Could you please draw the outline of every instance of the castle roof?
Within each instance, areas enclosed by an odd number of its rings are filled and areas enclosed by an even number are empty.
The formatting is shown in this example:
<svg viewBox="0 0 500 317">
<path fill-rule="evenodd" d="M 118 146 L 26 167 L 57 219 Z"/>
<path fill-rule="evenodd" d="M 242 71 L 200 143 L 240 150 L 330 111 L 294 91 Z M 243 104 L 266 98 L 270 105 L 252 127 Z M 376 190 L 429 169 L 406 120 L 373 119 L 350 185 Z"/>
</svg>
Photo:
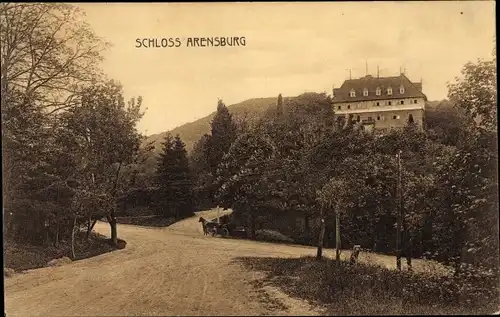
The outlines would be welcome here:
<svg viewBox="0 0 500 317">
<path fill-rule="evenodd" d="M 422 91 L 422 83 L 412 83 L 403 73 L 399 76 L 387 77 L 374 77 L 370 75 L 357 79 L 346 80 L 340 88 L 334 89 L 333 103 L 356 101 L 383 100 L 391 99 L 412 98 L 420 97 L 428 100 Z M 392 87 L 392 95 L 387 95 L 387 88 Z M 380 87 L 381 93 L 379 96 L 376 95 L 376 89 Z M 368 88 L 368 96 L 364 96 L 363 91 Z M 404 93 L 400 94 L 400 86 L 404 87 Z M 351 97 L 350 94 L 353 89 L 355 92 L 355 97 Z"/>
</svg>

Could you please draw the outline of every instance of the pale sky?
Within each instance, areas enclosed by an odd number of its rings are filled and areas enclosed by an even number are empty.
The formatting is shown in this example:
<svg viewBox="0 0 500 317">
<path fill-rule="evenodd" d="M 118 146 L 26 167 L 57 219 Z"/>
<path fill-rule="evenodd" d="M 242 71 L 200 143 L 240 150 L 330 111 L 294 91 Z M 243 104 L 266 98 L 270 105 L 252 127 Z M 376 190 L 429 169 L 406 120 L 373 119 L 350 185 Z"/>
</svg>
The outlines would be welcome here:
<svg viewBox="0 0 500 317">
<path fill-rule="evenodd" d="M 197 3 L 186 4 L 150 3 L 79 4 L 97 35 L 114 44 L 104 55 L 103 71 L 110 77 L 122 82 L 127 98 L 141 95 L 147 111 L 139 126 L 141 131 L 150 134 L 162 132 L 206 116 L 215 110 L 218 97 L 229 105 L 254 97 L 295 96 L 305 92 L 331 92 L 333 86 L 338 87 L 349 77 L 349 67 L 353 78 L 364 76 L 367 62 L 369 74 L 375 75 L 378 64 L 381 76 L 399 75 L 400 66 L 406 69 L 406 75 L 413 81 L 423 80 L 423 90 L 430 100 L 446 99 L 448 82 L 458 75 L 463 65 L 480 57 L 490 58 L 494 46 L 495 30 L 495 3 L 491 1 L 479 2 L 397 2 L 293 3 Z M 165 48 L 136 48 L 136 38 L 180 38 L 236 36 L 246 38 L 246 47 L 189 47 Z"/>
</svg>

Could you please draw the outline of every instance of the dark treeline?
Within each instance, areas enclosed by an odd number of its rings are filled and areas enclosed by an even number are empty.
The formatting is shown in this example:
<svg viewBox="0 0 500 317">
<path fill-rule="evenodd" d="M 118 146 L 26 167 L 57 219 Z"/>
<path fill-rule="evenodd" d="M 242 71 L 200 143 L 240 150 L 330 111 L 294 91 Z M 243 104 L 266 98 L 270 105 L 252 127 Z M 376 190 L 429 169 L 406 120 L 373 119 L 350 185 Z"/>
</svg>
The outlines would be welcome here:
<svg viewBox="0 0 500 317">
<path fill-rule="evenodd" d="M 405 212 L 403 239 L 404 252 L 410 253 L 415 257 L 431 257 L 452 266 L 464 262 L 491 266 L 498 263 L 497 246 L 498 224 L 495 61 L 480 61 L 464 65 L 461 77 L 449 86 L 449 99 L 426 108 L 424 130 L 409 122 L 406 128 L 381 135 L 365 132 L 350 120 L 335 120 L 330 98 L 325 94 L 307 93 L 283 103 L 280 95 L 275 106 L 261 119 L 245 122 L 241 127 L 234 122 L 226 108 L 219 103 L 217 114 L 212 124 L 212 135 L 205 135 L 198 141 L 190 157 L 195 174 L 195 196 L 199 205 L 204 207 L 218 205 L 234 209 L 234 219 L 247 227 L 250 238 L 254 238 L 257 229 L 274 229 L 286 234 L 299 243 L 317 244 L 320 218 L 324 215 L 326 222 L 325 244 L 335 246 L 335 212 L 339 213 L 342 249 L 357 244 L 374 251 L 391 253 L 395 250 L 397 214 L 397 183 L 398 167 L 396 155 L 401 150 L 403 207 Z"/>
</svg>

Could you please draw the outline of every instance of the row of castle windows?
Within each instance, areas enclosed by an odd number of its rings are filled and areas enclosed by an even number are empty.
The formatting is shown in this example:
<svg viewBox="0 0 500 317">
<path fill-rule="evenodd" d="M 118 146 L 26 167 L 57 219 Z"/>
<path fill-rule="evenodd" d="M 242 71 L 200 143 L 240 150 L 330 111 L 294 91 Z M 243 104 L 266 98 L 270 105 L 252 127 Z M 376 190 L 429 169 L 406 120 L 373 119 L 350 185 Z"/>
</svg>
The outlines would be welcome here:
<svg viewBox="0 0 500 317">
<path fill-rule="evenodd" d="M 350 97 L 356 97 L 356 93 L 354 89 L 351 89 L 350 93 Z M 376 91 L 376 95 L 379 96 L 381 95 L 381 88 L 379 87 L 377 87 Z M 368 90 L 367 88 L 364 88 L 363 92 L 363 96 L 367 96 L 369 95 Z M 392 95 L 392 87 L 388 87 L 387 90 L 387 95 Z M 401 86 L 400 89 L 400 94 L 404 94 L 405 90 L 403 86 Z"/>
<path fill-rule="evenodd" d="M 400 100 L 399 103 L 400 105 L 404 105 L 405 104 L 404 100 Z M 391 106 L 392 105 L 392 101 L 387 101 L 386 104 L 387 105 Z M 372 105 L 376 106 L 380 106 L 380 102 L 376 102 Z M 413 103 L 416 104 L 419 102 L 415 99 L 414 101 L 413 99 Z M 342 106 L 339 105 L 338 108 L 338 110 L 342 110 Z M 351 105 L 347 105 L 347 109 L 351 109 Z"/>
<path fill-rule="evenodd" d="M 414 122 L 413 115 L 411 114 L 409 114 L 408 119 L 410 122 Z M 399 115 L 394 115 L 393 114 L 392 119 L 397 120 L 401 119 Z M 377 118 L 377 120 L 384 120 L 387 119 L 383 116 L 378 115 Z M 360 116 L 358 115 L 356 119 L 357 122 L 360 122 L 361 120 Z M 373 121 L 373 119 L 370 115 L 367 119 L 367 121 Z"/>
</svg>

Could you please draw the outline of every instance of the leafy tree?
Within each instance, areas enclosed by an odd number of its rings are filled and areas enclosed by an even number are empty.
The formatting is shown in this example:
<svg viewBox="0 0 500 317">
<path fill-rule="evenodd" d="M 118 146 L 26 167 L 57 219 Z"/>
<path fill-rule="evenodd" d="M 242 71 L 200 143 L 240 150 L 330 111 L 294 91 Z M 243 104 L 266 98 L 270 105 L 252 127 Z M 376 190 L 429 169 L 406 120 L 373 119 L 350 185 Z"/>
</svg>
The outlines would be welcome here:
<svg viewBox="0 0 500 317">
<path fill-rule="evenodd" d="M 266 172 L 273 168 L 269 163 L 274 161 L 275 148 L 271 139 L 266 135 L 264 130 L 260 129 L 256 129 L 248 133 L 239 136 L 231 147 L 229 152 L 225 155 L 218 174 L 219 189 L 216 194 L 216 199 L 222 202 L 224 206 L 231 206 L 235 213 L 246 216 L 247 222 L 247 226 L 250 238 L 255 239 L 256 223 L 257 217 L 266 215 L 274 191 L 272 190 L 271 185 L 268 181 Z"/>
<path fill-rule="evenodd" d="M 462 77 L 455 77 L 456 82 L 449 85 L 449 99 L 455 106 L 463 110 L 465 114 L 475 120 L 479 127 L 488 131 L 497 131 L 497 103 L 496 60 L 494 56 L 493 60 L 484 60 L 480 59 L 475 63 L 470 62 L 465 65 L 462 70 Z"/>
<path fill-rule="evenodd" d="M 142 115 L 140 108 L 142 104 L 142 98 L 132 99 L 126 104 L 124 100 L 121 85 L 113 81 L 94 85 L 86 89 L 81 99 L 81 104 L 68 110 L 63 117 L 64 124 L 63 131 L 69 135 L 68 139 L 74 142 L 75 149 L 72 153 L 79 156 L 78 163 L 80 167 L 78 175 L 79 181 L 89 187 L 93 192 L 106 197 L 110 201 L 108 209 L 98 216 L 106 216 L 111 228 L 111 239 L 116 245 L 117 239 L 116 216 L 117 200 L 126 188 L 127 182 L 123 182 L 122 173 L 123 169 L 137 161 L 142 137 L 137 131 L 136 126 Z"/>
</svg>

